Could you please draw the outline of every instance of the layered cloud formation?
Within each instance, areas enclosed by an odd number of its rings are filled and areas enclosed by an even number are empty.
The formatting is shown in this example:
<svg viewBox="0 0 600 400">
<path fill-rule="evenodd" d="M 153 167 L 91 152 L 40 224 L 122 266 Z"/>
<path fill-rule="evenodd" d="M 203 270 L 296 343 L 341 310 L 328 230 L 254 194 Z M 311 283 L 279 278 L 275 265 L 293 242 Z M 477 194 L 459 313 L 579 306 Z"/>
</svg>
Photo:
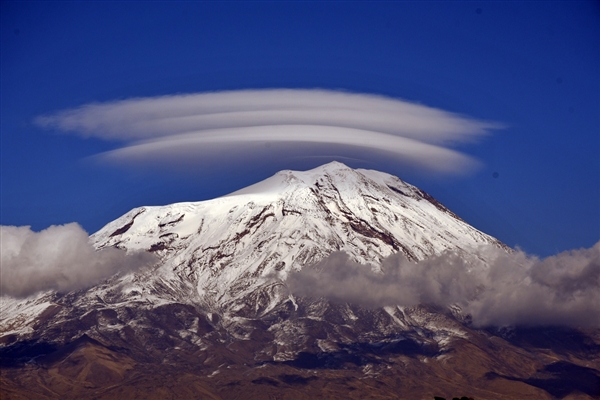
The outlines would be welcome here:
<svg viewBox="0 0 600 400">
<path fill-rule="evenodd" d="M 349 302 L 372 308 L 391 305 L 411 306 L 424 303 L 446 306 L 457 304 L 471 317 L 475 326 L 544 325 L 600 326 L 600 242 L 591 248 L 566 252 L 541 260 L 519 251 L 508 253 L 492 246 L 480 248 L 478 252 L 468 255 L 450 252 L 415 263 L 409 261 L 401 255 L 393 255 L 383 261 L 380 272 L 375 272 L 369 267 L 349 261 L 346 253 L 334 253 L 313 268 L 307 268 L 289 275 L 287 285 L 294 294 L 312 297 L 324 297 L 337 302 Z"/>
<path fill-rule="evenodd" d="M 124 250 L 109 248 L 96 251 L 90 243 L 87 233 L 76 223 L 57 226 L 52 226 L 39 232 L 34 232 L 27 226 L 0 226 L 1 250 L 1 269 L 0 294 L 16 297 L 25 297 L 44 290 L 54 290 L 62 292 L 80 289 L 90 286 L 119 272 L 129 272 L 156 262 L 156 257 L 149 253 L 141 252 L 127 254 Z"/>
<path fill-rule="evenodd" d="M 408 164 L 436 172 L 459 173 L 476 166 L 475 160 L 448 147 L 456 144 L 471 141 L 501 126 L 495 123 L 478 121 L 445 111 L 401 100 L 372 95 L 320 90 L 277 89 L 273 90 L 247 90 L 141 98 L 87 105 L 36 118 L 36 123 L 41 126 L 79 135 L 126 142 L 126 146 L 103 155 L 106 159 L 118 162 L 138 162 L 162 160 L 173 163 L 190 162 L 213 162 L 219 158 L 268 159 L 294 156 L 351 155 L 373 152 L 386 155 Z"/>
</svg>

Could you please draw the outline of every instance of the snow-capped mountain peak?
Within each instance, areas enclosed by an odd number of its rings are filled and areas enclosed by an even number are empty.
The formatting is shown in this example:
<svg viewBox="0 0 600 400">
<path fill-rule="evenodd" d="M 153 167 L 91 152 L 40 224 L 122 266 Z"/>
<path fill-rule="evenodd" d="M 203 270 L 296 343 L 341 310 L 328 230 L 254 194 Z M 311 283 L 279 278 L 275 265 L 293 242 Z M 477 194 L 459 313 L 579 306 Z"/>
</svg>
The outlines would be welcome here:
<svg viewBox="0 0 600 400">
<path fill-rule="evenodd" d="M 20 366 L 9 371 L 9 378 L 1 383 L 19 382 L 25 397 L 80 398 L 85 391 L 90 398 L 135 397 L 130 390 L 137 385 L 146 398 L 152 388 L 175 387 L 185 397 L 233 398 L 264 398 L 267 388 L 273 396 L 283 394 L 292 398 L 307 398 L 311 384 L 320 396 L 339 398 L 372 396 L 374 390 L 382 390 L 382 398 L 419 397 L 445 386 L 453 391 L 479 387 L 478 398 L 551 398 L 524 383 L 539 384 L 539 376 L 551 376 L 549 388 L 557 388 L 557 371 L 565 371 L 564 382 L 573 382 L 573 376 L 584 376 L 581 381 L 596 382 L 592 368 L 597 341 L 579 331 L 559 331 L 553 345 L 545 328 L 537 338 L 535 330 L 510 343 L 514 331 L 475 330 L 457 303 L 444 308 L 440 305 L 388 306 L 374 309 L 295 295 L 287 288 L 289 273 L 310 267 L 336 251 L 345 251 L 350 259 L 375 270 L 381 259 L 397 252 L 412 260 L 421 260 L 448 250 L 468 253 L 484 243 L 506 248 L 502 243 L 467 224 L 425 192 L 391 175 L 376 171 L 350 168 L 335 162 L 307 171 L 282 171 L 261 182 L 214 200 L 135 208 L 90 237 L 97 248 L 114 246 L 129 250 L 146 250 L 158 255 L 159 263 L 146 269 L 116 275 L 88 289 L 66 293 L 46 292 L 23 300 L 2 296 L 2 318 L 0 322 L 0 354 L 3 365 Z M 586 393 L 597 394 L 590 386 L 577 383 Z"/>
<path fill-rule="evenodd" d="M 135 209 L 107 225 L 91 237 L 97 247 L 115 246 L 130 249 L 144 249 L 157 253 L 164 261 L 154 278 L 166 287 L 195 287 L 194 293 L 185 293 L 187 299 L 191 294 L 203 303 L 208 303 L 220 310 L 237 309 L 247 303 L 246 296 L 255 296 L 259 287 L 269 287 L 267 309 L 275 306 L 285 295 L 273 290 L 271 283 L 265 283 L 264 277 L 276 274 L 282 278 L 289 272 L 317 262 L 334 251 L 346 251 L 354 261 L 366 264 L 375 264 L 385 257 L 398 252 L 413 260 L 419 260 L 449 249 L 467 249 L 478 244 L 491 243 L 501 245 L 497 240 L 471 227 L 426 193 L 392 175 L 372 170 L 352 169 L 339 162 L 333 162 L 308 171 L 282 171 L 261 182 L 213 200 L 191 203 L 181 203 L 158 207 L 143 207 Z"/>
</svg>

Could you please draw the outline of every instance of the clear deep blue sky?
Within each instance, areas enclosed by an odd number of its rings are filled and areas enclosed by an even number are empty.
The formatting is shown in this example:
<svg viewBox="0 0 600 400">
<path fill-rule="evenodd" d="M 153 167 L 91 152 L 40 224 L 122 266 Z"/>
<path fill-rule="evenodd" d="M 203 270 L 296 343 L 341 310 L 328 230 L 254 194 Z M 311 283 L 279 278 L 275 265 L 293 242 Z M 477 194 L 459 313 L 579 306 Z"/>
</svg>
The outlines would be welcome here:
<svg viewBox="0 0 600 400">
<path fill-rule="evenodd" d="M 439 178 L 421 175 L 378 160 L 349 166 L 373 168 L 392 173 L 426 190 L 475 227 L 527 252 L 544 256 L 570 249 L 591 246 L 600 239 L 600 6 L 595 2 L 214 2 L 1 2 L 1 224 L 6 225 L 31 225 L 34 230 L 76 221 L 90 233 L 134 207 L 209 199 L 238 189 L 286 168 L 302 169 L 316 166 L 315 160 L 268 163 L 255 166 L 179 171 L 164 171 L 102 166 L 85 161 L 87 157 L 118 147 L 117 143 L 74 136 L 41 129 L 32 122 L 36 116 L 91 103 L 146 96 L 253 88 L 320 88 L 379 94 L 408 100 L 478 119 L 503 122 L 508 128 L 458 149 L 480 160 L 484 167 L 468 176 Z"/>
</svg>

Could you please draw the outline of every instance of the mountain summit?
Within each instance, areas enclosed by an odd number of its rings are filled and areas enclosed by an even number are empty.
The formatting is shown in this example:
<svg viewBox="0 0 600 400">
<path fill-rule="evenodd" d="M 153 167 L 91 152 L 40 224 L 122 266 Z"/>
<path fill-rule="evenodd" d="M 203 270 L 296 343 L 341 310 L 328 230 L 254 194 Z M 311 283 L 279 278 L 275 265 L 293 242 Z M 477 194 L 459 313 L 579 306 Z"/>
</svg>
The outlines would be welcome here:
<svg viewBox="0 0 600 400">
<path fill-rule="evenodd" d="M 504 244 L 467 224 L 428 194 L 394 176 L 376 171 L 350 168 L 336 161 L 308 171 L 282 171 L 264 181 L 214 200 L 135 208 L 89 237 L 97 249 L 112 247 L 153 252 L 160 260 L 154 267 L 114 276 L 91 288 L 67 293 L 48 292 L 23 300 L 3 297 L 0 342 L 3 369 L 2 385 L 10 397 L 65 398 L 164 397 L 229 398 L 310 398 L 363 398 L 374 395 L 383 398 L 430 398 L 443 393 L 491 399 L 561 397 L 555 386 L 578 376 L 596 384 L 600 344 L 585 333 L 575 330 L 535 331 L 475 329 L 457 305 L 445 308 L 429 305 L 367 309 L 351 304 L 334 304 L 325 299 L 295 297 L 286 286 L 287 275 L 312 267 L 336 251 L 344 251 L 350 260 L 376 271 L 383 259 L 395 253 L 417 262 L 450 250 L 457 254 L 469 254 L 482 244 L 508 250 Z M 568 389 L 591 395 L 599 394 L 590 384 L 574 382 Z M 544 336 L 544 348 L 531 343 Z M 572 360 L 588 360 L 584 367 Z"/>
</svg>

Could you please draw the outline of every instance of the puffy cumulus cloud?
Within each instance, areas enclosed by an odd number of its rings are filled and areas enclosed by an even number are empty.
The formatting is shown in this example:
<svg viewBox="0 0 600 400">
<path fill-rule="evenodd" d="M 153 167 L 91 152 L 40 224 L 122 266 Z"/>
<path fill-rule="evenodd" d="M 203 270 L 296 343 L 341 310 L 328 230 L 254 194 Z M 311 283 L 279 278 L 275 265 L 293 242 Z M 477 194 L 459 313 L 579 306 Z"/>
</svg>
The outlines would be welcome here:
<svg viewBox="0 0 600 400">
<path fill-rule="evenodd" d="M 88 287 L 119 272 L 129 272 L 151 264 L 157 261 L 154 255 L 144 252 L 139 252 L 128 254 L 123 250 L 115 248 L 106 248 L 98 251 L 90 244 L 88 235 L 77 223 L 53 226 L 39 232 L 33 232 L 29 226 L 0 226 L 1 250 L 1 269 L 0 294 L 16 297 L 25 297 L 44 290 L 69 291 Z"/>
<path fill-rule="evenodd" d="M 407 306 L 426 303 L 446 306 L 457 304 L 470 315 L 475 326 L 544 325 L 600 326 L 600 242 L 591 248 L 566 252 L 541 260 L 519 251 L 509 253 L 491 246 L 480 247 L 474 254 L 449 252 L 415 263 L 399 255 L 390 256 L 382 262 L 380 271 L 376 272 L 369 267 L 350 261 L 345 253 L 335 253 L 312 268 L 307 268 L 288 275 L 287 284 L 292 293 L 302 296 L 324 297 L 337 302 L 349 302 L 373 308 L 389 305 L 402 305 Z"/>
<path fill-rule="evenodd" d="M 260 159 L 275 157 L 306 156 L 320 156 L 333 152 L 338 155 L 353 155 L 359 150 L 386 154 L 408 164 L 435 171 L 454 173 L 465 171 L 477 164 L 473 159 L 447 147 L 453 144 L 474 140 L 501 126 L 496 123 L 478 121 L 446 111 L 397 99 L 372 95 L 322 90 L 275 89 L 271 90 L 249 90 L 139 98 L 98 104 L 91 104 L 36 118 L 36 124 L 84 136 L 127 142 L 125 146 L 107 154 L 106 159 L 119 162 L 138 162 L 162 160 L 174 163 L 192 160 L 218 159 L 224 156 Z"/>
</svg>

